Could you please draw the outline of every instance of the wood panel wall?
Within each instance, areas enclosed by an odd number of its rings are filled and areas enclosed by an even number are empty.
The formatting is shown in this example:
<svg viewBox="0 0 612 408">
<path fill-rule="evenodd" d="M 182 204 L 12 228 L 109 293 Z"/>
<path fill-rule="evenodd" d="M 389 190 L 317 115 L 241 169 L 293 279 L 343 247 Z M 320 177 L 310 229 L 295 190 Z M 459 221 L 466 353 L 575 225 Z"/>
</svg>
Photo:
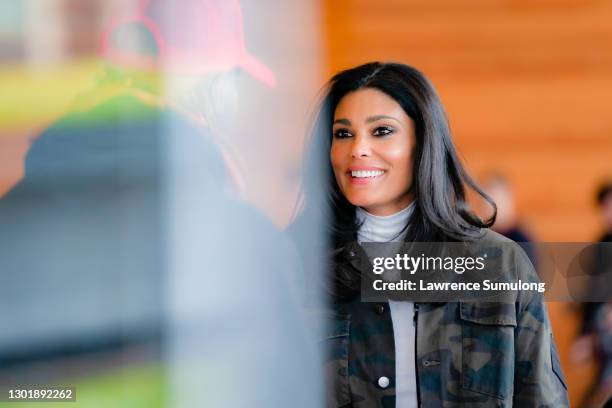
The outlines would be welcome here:
<svg viewBox="0 0 612 408">
<path fill-rule="evenodd" d="M 513 184 L 520 216 L 534 233 L 538 241 L 549 242 L 592 241 L 602 231 L 593 198 L 595 188 L 603 178 L 612 176 L 612 2 L 592 0 L 422 0 L 327 0 L 325 4 L 325 27 L 327 39 L 328 74 L 372 60 L 405 62 L 422 70 L 435 84 L 447 109 L 456 142 L 469 170 L 477 177 L 493 170 L 504 172 Z M 572 402 L 575 406 L 593 378 L 593 365 L 571 365 L 568 354 L 580 318 L 567 303 L 549 303 L 549 309 L 566 374 L 569 378 Z"/>
</svg>

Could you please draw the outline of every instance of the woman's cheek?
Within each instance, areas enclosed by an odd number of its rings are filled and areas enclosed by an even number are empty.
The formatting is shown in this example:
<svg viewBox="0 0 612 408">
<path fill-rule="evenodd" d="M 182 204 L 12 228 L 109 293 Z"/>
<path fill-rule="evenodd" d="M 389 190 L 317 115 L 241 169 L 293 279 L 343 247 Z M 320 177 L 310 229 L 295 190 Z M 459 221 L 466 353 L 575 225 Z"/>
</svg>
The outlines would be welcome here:
<svg viewBox="0 0 612 408">
<path fill-rule="evenodd" d="M 412 182 L 412 149 L 396 149 L 393 155 L 390 154 L 387 156 L 391 165 L 390 180 L 395 188 L 394 190 L 398 189 L 402 193 L 409 189 Z"/>
</svg>

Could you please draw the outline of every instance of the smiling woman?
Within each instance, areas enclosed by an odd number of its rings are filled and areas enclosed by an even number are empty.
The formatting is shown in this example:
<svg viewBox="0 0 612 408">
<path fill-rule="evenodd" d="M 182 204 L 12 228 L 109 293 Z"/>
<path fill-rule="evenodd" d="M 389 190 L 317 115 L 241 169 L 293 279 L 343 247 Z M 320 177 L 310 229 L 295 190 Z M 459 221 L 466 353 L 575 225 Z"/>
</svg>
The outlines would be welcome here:
<svg viewBox="0 0 612 408">
<path fill-rule="evenodd" d="M 314 125 L 309 156 L 306 162 L 304 189 L 305 206 L 290 230 L 302 252 L 307 280 L 317 265 L 327 265 L 329 309 L 315 315 L 324 316 L 323 337 L 327 407 L 419 407 L 568 406 L 566 384 L 562 373 L 545 306 L 539 293 L 519 293 L 507 303 L 478 302 L 418 303 L 390 300 L 379 303 L 361 302 L 361 278 L 372 268 L 366 250 L 360 244 L 366 242 L 468 242 L 483 240 L 496 245 L 509 241 L 488 229 L 495 219 L 483 221 L 472 212 L 466 200 L 466 188 L 472 188 L 495 208 L 494 204 L 468 176 L 458 158 L 442 104 L 429 80 L 414 68 L 400 64 L 375 62 L 340 72 L 329 83 Z M 508 282 L 518 277 L 524 282 L 538 282 L 533 266 L 516 246 L 506 245 L 510 250 L 506 256 L 520 266 L 506 269 L 517 276 L 504 276 Z M 315 236 L 306 239 L 304 232 L 318 213 L 326 222 L 327 241 Z M 321 262 L 314 259 L 312 247 L 322 242 L 327 246 L 328 257 Z"/>
</svg>

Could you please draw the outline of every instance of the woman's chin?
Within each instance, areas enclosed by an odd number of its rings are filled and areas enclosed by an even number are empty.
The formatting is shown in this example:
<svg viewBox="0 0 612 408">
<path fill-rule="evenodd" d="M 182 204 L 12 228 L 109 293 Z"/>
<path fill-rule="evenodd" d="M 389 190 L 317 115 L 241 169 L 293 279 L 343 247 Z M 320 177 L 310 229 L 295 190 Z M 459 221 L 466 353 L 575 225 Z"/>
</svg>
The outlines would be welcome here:
<svg viewBox="0 0 612 408">
<path fill-rule="evenodd" d="M 348 200 L 350 203 L 357 207 L 360 207 L 365 209 L 370 208 L 376 207 L 376 201 L 371 198 L 366 197 L 362 197 L 356 196 L 358 197 L 349 197 Z"/>
</svg>

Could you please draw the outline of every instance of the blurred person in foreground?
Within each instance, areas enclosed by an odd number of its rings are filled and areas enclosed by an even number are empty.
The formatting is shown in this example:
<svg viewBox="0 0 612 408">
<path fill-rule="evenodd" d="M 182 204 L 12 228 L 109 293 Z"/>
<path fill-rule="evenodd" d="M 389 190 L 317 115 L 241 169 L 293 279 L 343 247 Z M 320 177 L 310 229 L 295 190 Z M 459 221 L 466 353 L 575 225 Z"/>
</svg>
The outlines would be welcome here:
<svg viewBox="0 0 612 408">
<path fill-rule="evenodd" d="M 0 284 L 0 362 L 0 383 L 53 383 L 111 373 L 120 376 L 145 366 L 164 375 L 155 384 L 171 384 L 170 390 L 138 388 L 145 407 L 238 406 L 286 406 L 298 395 L 306 408 L 316 396 L 308 386 L 307 349 L 296 290 L 288 272 L 292 270 L 291 250 L 280 233 L 259 211 L 233 197 L 229 173 L 219 149 L 209 135 L 177 113 L 146 104 L 131 95 L 118 95 L 87 111 L 68 114 L 39 136 L 27 153 L 25 177 L 0 200 L 0 258 L 3 262 Z M 79 399 L 84 407 L 96 404 L 84 395 Z M 155 399 L 159 394 L 170 397 L 167 401 Z M 121 405 L 121 395 L 112 396 Z M 261 239 L 250 239 L 253 232 Z"/>
<path fill-rule="evenodd" d="M 50 127 L 33 143 L 26 160 L 26 176 L 0 203 L 3 270 L 0 301 L 3 310 L 18 310 L 13 316 L 2 315 L 0 327 L 0 362 L 11 360 L 14 369 L 28 359 L 37 364 L 42 351 L 43 359 L 70 354 L 84 357 L 91 350 L 121 351 L 126 343 L 153 342 L 153 360 L 158 359 L 169 385 L 166 401 L 149 401 L 141 406 L 193 407 L 197 406 L 312 407 L 319 400 L 312 374 L 313 352 L 298 303 L 300 290 L 292 280 L 293 252 L 286 239 L 262 213 L 240 199 L 240 167 L 236 163 L 227 126 L 240 122 L 237 104 L 248 110 L 249 103 L 238 84 L 272 86 L 276 82 L 273 73 L 245 50 L 240 4 L 236 1 L 196 0 L 178 2 L 154 0 L 139 2 L 127 16 L 113 20 L 103 39 L 103 53 L 112 63 L 98 88 L 78 98 L 73 112 Z M 169 96 L 161 94 L 149 80 L 158 73 L 173 85 Z M 96 374 L 99 364 L 78 366 L 75 377 Z M 61 374 L 64 365 L 56 361 L 54 368 Z"/>
<path fill-rule="evenodd" d="M 582 304 L 582 324 L 579 335 L 571 349 L 571 358 L 578 363 L 587 361 L 592 358 L 596 358 L 599 368 L 596 380 L 591 390 L 585 398 L 584 407 L 601 407 L 605 403 L 610 403 L 612 399 L 612 299 L 610 295 L 612 282 L 597 280 L 598 276 L 609 276 L 612 268 L 612 182 L 604 182 L 596 192 L 596 202 L 600 209 L 602 217 L 604 231 L 595 250 L 589 273 L 591 278 L 585 297 L 586 302 Z"/>
</svg>

